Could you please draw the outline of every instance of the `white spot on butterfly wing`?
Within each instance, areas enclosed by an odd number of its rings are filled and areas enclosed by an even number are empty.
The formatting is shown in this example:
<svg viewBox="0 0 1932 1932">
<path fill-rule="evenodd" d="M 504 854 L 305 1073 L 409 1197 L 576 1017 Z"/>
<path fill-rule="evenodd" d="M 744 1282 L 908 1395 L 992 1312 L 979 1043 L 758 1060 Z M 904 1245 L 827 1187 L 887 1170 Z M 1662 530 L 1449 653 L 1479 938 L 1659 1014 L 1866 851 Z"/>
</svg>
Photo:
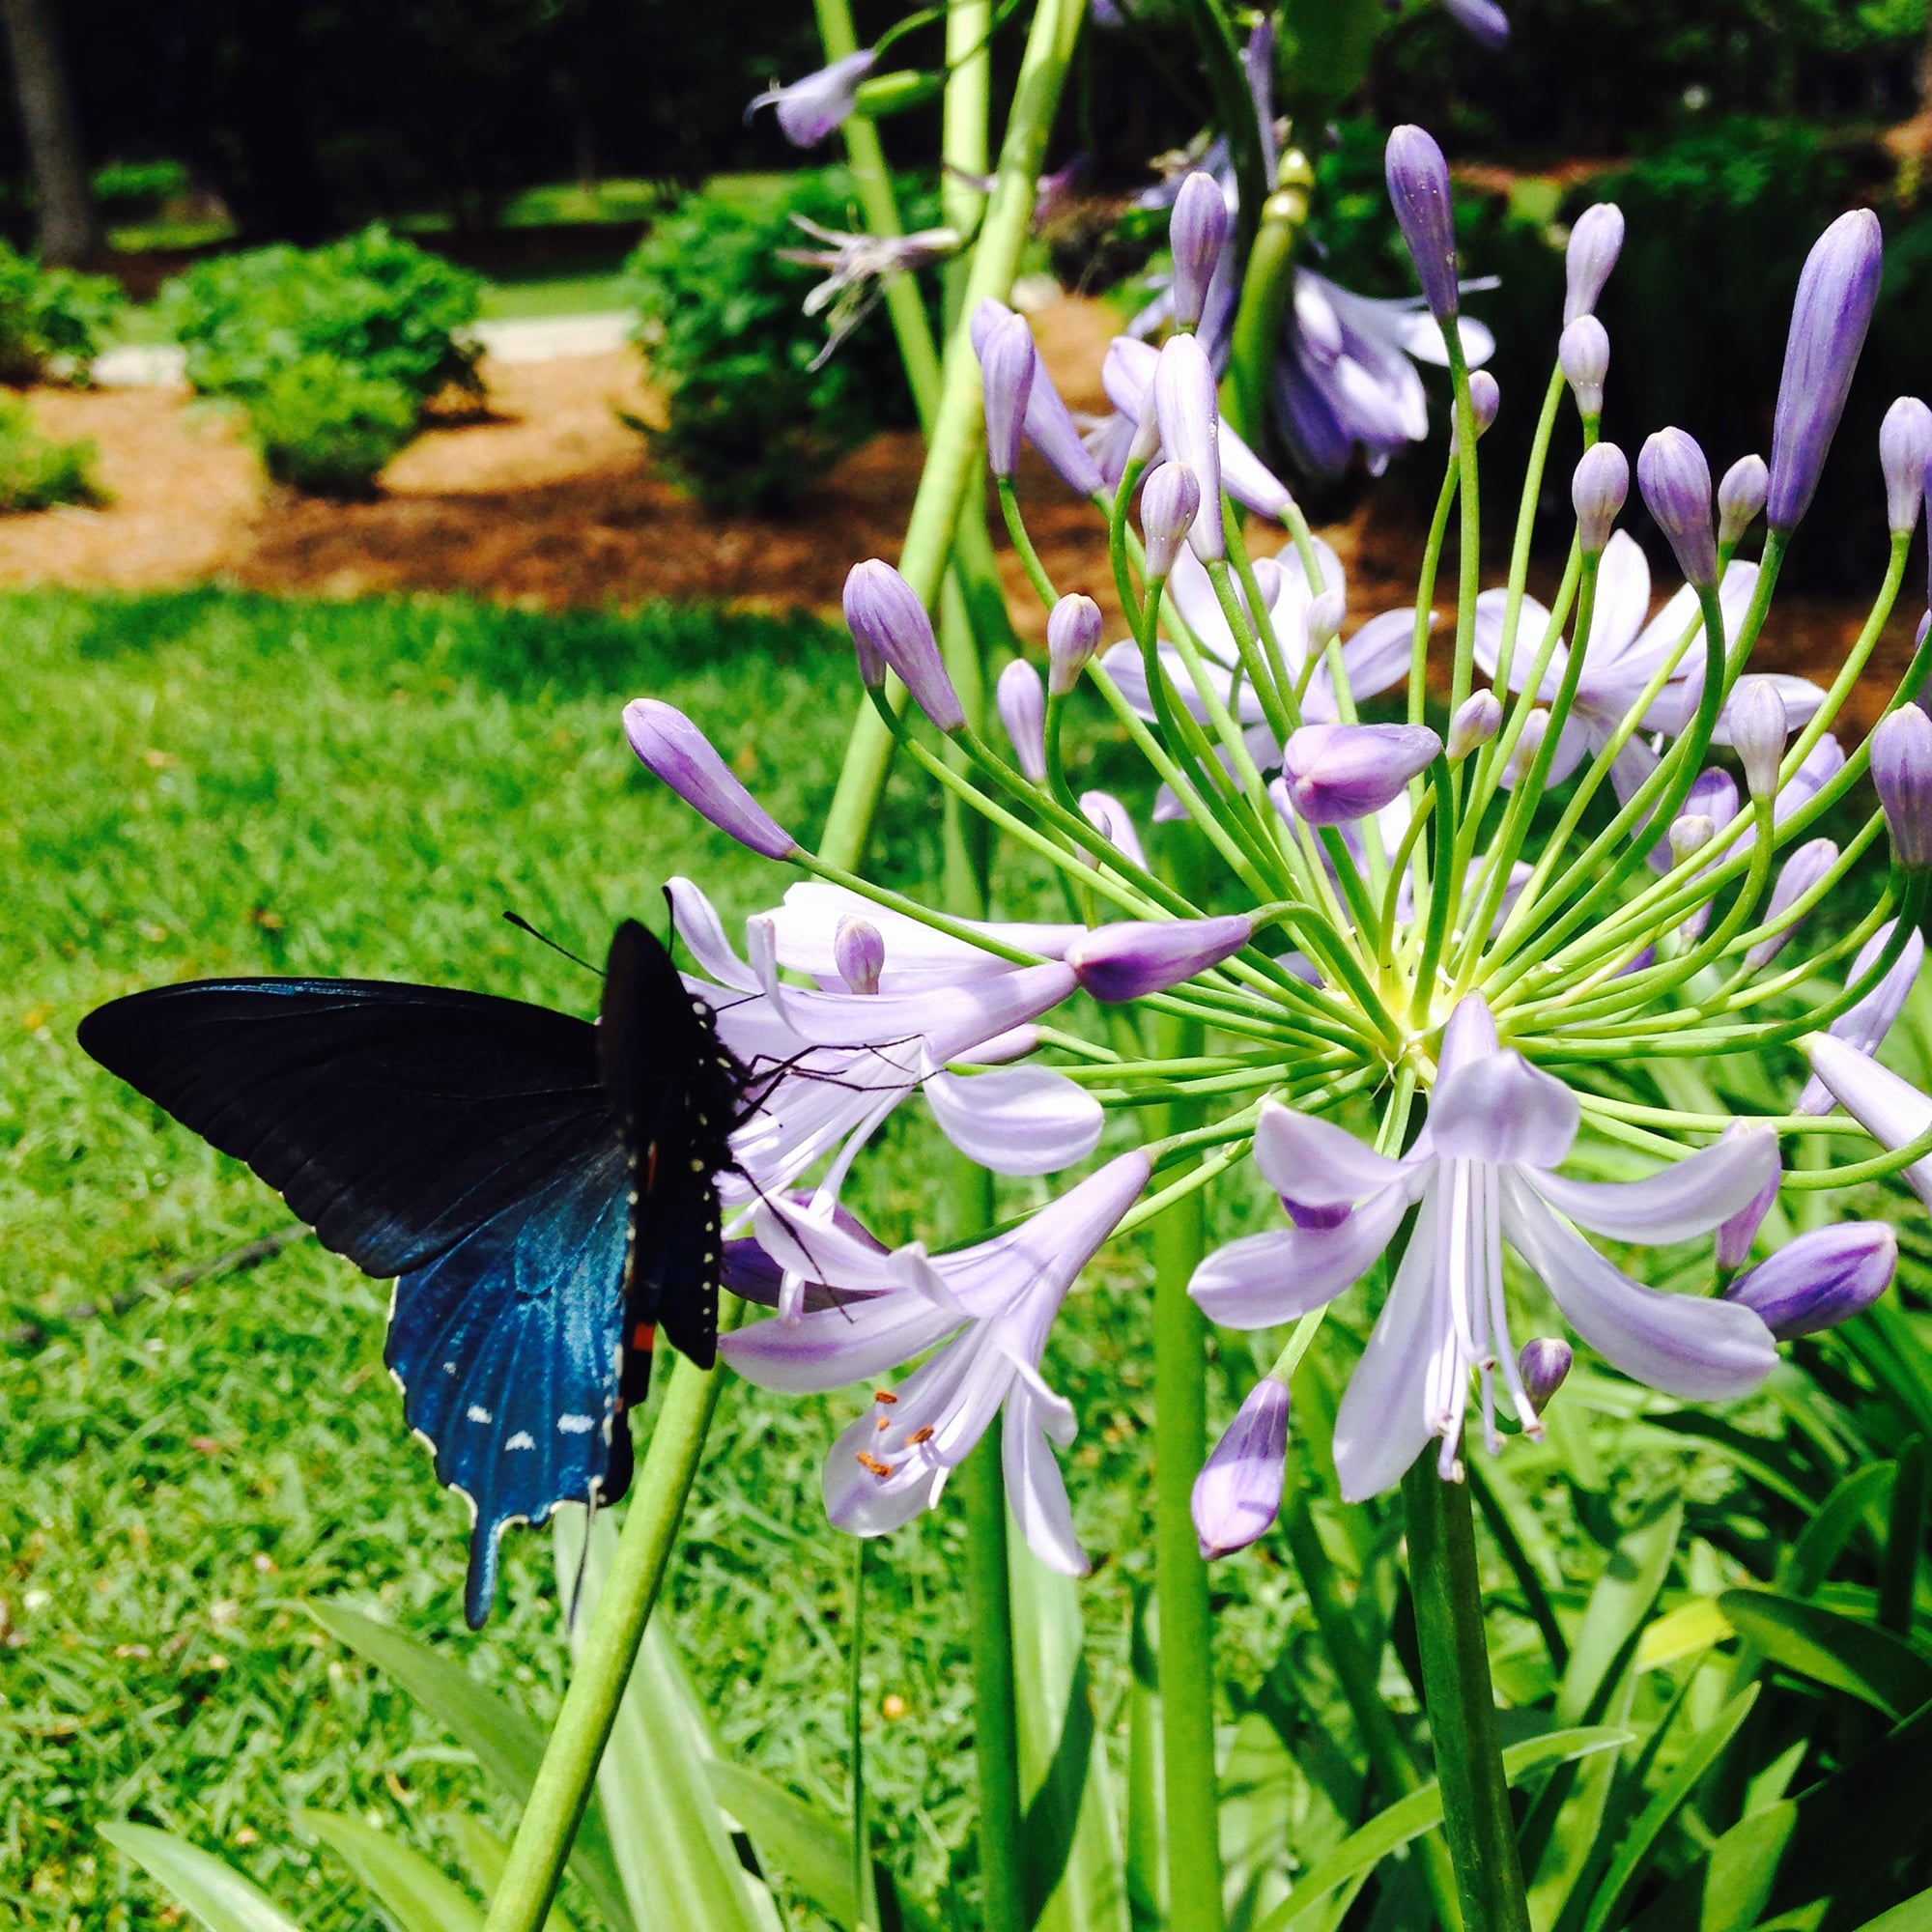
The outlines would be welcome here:
<svg viewBox="0 0 1932 1932">
<path fill-rule="evenodd" d="M 494 1419 L 490 1410 L 478 1404 L 471 1404 L 466 1411 L 469 1420 L 480 1424 L 488 1424 Z"/>
<path fill-rule="evenodd" d="M 507 1439 L 504 1445 L 506 1450 L 533 1450 L 535 1446 L 533 1438 L 526 1431 L 519 1431 Z"/>
<path fill-rule="evenodd" d="M 557 1417 L 557 1427 L 560 1432 L 569 1435 L 580 1435 L 587 1433 L 595 1426 L 594 1418 L 585 1414 L 565 1412 Z"/>
</svg>

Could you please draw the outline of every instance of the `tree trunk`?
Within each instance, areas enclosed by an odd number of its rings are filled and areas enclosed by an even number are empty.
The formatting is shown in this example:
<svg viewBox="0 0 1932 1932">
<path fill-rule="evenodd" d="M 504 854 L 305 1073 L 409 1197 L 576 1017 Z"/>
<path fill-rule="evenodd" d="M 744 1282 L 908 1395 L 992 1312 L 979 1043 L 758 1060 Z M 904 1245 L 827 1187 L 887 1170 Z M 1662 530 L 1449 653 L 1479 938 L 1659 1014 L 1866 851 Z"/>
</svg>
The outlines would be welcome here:
<svg viewBox="0 0 1932 1932">
<path fill-rule="evenodd" d="M 0 0 L 0 14 L 12 58 L 16 97 L 37 199 L 40 250 L 46 261 L 69 264 L 87 260 L 99 251 L 100 235 L 62 52 L 48 0 Z"/>
</svg>

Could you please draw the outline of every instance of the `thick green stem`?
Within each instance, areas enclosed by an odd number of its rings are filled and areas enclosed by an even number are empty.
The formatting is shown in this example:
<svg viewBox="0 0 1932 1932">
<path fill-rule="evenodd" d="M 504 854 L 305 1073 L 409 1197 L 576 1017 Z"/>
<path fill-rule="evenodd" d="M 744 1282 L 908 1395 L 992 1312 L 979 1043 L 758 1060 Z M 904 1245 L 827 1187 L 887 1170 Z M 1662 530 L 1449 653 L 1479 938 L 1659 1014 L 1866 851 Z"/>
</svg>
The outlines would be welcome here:
<svg viewBox="0 0 1932 1932">
<path fill-rule="evenodd" d="M 961 1465 L 958 1477 L 967 1526 L 967 1578 L 971 1653 L 975 1689 L 975 1747 L 979 1785 L 979 1834 L 983 1891 L 981 1922 L 985 1932 L 1025 1932 L 1024 1852 L 1010 1586 L 1007 1566 L 1009 1526 L 997 1431 L 989 1430 Z"/>
<path fill-rule="evenodd" d="M 668 1560 L 723 1379 L 723 1370 L 702 1371 L 681 1356 L 675 1361 L 608 1577 L 603 1587 L 487 1918 L 486 1932 L 536 1932 L 545 1919 L 590 1791 Z"/>
<path fill-rule="evenodd" d="M 1444 1833 L 1457 1878 L 1465 1932 L 1529 1932 L 1529 1918 L 1500 1748 L 1483 1617 L 1472 1508 L 1466 1484 L 1442 1481 L 1433 1456 L 1424 1455 L 1404 1479 L 1410 1582 L 1423 1672 L 1423 1691 L 1444 1807 Z"/>
<path fill-rule="evenodd" d="M 1008 296 L 1031 225 L 1038 170 L 1084 10 L 1081 0 L 1043 0 L 1035 15 L 1019 73 L 993 193 L 989 199 L 955 324 L 943 358 L 938 407 L 932 418 L 926 457 L 897 568 L 928 609 L 933 604 L 981 452 L 980 371 L 966 332 L 967 318 L 981 298 Z M 820 850 L 833 863 L 850 868 L 861 859 L 890 766 L 894 738 L 868 701 L 861 702 Z"/>
<path fill-rule="evenodd" d="M 1197 1189 L 1177 1200 L 1154 1223 L 1155 1555 L 1159 1632 L 1159 1674 L 1163 1718 L 1163 1773 L 1171 1932 L 1223 1932 L 1208 1581 L 1191 1514 L 1192 1490 L 1206 1452 L 1205 1320 L 1186 1290 L 1206 1246 L 1202 1195 Z M 1200 1051 L 1199 1028 L 1170 1019 L 1163 1022 L 1161 1052 L 1176 1058 Z M 1185 1129 L 1184 1108 L 1176 1107 L 1163 1124 L 1166 1131 Z"/>
</svg>

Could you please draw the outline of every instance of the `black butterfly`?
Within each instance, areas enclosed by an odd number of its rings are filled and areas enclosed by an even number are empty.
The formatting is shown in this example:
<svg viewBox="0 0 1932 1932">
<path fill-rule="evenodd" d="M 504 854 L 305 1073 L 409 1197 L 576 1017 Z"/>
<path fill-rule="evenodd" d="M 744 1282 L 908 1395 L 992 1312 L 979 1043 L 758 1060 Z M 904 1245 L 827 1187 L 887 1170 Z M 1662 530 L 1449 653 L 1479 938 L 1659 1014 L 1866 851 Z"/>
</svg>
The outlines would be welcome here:
<svg viewBox="0 0 1932 1932">
<path fill-rule="evenodd" d="M 194 982 L 142 992 L 98 1009 L 78 1028 L 85 1051 L 218 1149 L 248 1163 L 330 1247 L 375 1277 L 396 1277 L 384 1358 L 404 1391 L 406 1419 L 432 1446 L 438 1477 L 466 1495 L 475 1511 L 465 1603 L 469 1626 L 481 1627 L 494 1599 L 499 1534 L 510 1521 L 543 1522 L 558 1502 L 611 1503 L 629 1486 L 633 1452 L 624 1412 L 646 1393 L 655 1330 L 706 1369 L 715 1361 L 722 1244 L 717 1176 L 734 1168 L 727 1136 L 755 1106 L 750 1072 L 719 1040 L 712 1009 L 689 994 L 663 944 L 637 922 L 623 923 L 611 945 L 598 1024 L 502 997 L 389 981 L 258 979 Z"/>
</svg>

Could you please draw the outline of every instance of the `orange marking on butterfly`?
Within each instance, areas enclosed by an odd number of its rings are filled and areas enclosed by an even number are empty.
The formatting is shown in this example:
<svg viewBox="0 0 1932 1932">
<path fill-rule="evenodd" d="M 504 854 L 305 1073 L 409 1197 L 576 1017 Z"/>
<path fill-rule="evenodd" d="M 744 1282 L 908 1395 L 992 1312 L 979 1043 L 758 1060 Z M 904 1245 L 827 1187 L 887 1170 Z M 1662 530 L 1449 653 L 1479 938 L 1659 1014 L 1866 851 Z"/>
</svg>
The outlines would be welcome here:
<svg viewBox="0 0 1932 1932">
<path fill-rule="evenodd" d="M 654 1323 L 641 1321 L 635 1326 L 631 1345 L 634 1350 L 648 1353 L 654 1350 L 656 1328 Z"/>
<path fill-rule="evenodd" d="M 643 1191 L 647 1197 L 654 1193 L 659 1152 L 658 1144 L 653 1141 L 646 1150 L 645 1154 Z"/>
</svg>

